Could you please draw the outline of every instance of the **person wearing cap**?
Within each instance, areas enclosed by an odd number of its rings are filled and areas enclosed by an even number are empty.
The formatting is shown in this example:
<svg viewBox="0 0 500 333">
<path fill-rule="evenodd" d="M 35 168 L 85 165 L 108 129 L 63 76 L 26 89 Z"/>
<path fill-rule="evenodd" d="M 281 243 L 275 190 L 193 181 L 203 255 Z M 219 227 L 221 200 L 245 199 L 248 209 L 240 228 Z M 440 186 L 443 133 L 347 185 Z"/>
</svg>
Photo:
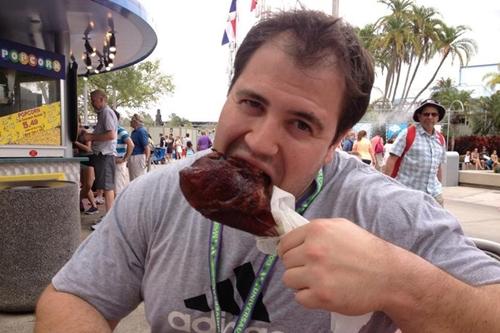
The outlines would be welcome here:
<svg viewBox="0 0 500 333">
<path fill-rule="evenodd" d="M 413 118 L 416 128 L 415 137 L 406 153 L 404 153 L 407 143 L 408 128 L 400 133 L 391 149 L 389 157 L 386 164 L 385 173 L 391 175 L 399 157 L 403 156 L 398 173 L 395 177 L 398 181 L 411 188 L 422 191 L 429 194 L 441 205 L 443 205 L 442 188 L 441 182 L 442 174 L 442 164 L 446 162 L 446 146 L 441 134 L 435 130 L 434 126 L 443 119 L 445 112 L 445 108 L 434 100 L 429 99 L 422 102 L 418 108 L 414 111 Z"/>
<path fill-rule="evenodd" d="M 149 144 L 149 138 L 147 130 L 144 127 L 144 122 L 142 117 L 138 114 L 134 114 L 131 119 L 130 126 L 134 129 L 131 133 L 131 137 L 134 144 L 134 148 L 128 164 L 130 180 L 131 181 L 140 176 L 146 173 L 147 162 L 150 156 L 151 152 Z"/>
</svg>

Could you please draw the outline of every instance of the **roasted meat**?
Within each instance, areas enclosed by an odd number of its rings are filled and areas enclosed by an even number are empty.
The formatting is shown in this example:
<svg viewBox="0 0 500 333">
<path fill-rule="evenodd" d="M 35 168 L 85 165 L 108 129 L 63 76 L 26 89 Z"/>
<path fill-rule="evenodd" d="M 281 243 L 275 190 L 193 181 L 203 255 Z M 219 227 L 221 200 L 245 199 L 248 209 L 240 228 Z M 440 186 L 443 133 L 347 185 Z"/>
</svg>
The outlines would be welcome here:
<svg viewBox="0 0 500 333">
<path fill-rule="evenodd" d="M 225 225 L 235 228 L 260 236 L 278 236 L 276 225 L 270 210 L 270 202 L 272 191 L 272 187 L 270 179 L 264 172 L 243 160 L 235 158 L 227 158 L 222 154 L 215 151 L 195 161 L 190 167 L 185 168 L 180 171 L 180 187 L 185 197 L 194 208 L 207 218 Z"/>
</svg>

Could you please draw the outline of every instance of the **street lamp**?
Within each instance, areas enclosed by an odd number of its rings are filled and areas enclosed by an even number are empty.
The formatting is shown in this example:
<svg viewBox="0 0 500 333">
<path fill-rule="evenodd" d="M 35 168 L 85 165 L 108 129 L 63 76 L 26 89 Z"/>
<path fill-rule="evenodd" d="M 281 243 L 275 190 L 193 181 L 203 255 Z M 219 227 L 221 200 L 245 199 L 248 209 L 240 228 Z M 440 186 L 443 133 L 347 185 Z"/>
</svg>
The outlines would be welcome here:
<svg viewBox="0 0 500 333">
<path fill-rule="evenodd" d="M 447 129 L 447 134 L 446 138 L 448 142 L 448 147 L 450 147 L 450 141 L 449 136 L 450 128 L 451 120 L 450 122 L 452 111 L 453 111 L 452 108 L 451 108 L 454 103 L 458 103 L 461 107 L 462 114 L 464 111 L 464 107 L 463 103 L 459 100 L 455 100 L 451 102 L 449 106 L 448 116 Z"/>
</svg>

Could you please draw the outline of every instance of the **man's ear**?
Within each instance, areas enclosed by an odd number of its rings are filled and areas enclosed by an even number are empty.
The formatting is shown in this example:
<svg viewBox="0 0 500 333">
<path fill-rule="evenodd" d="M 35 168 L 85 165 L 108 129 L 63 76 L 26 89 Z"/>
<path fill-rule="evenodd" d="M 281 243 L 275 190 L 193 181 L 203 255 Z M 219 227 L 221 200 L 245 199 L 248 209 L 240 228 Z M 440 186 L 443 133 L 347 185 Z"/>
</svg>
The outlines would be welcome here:
<svg viewBox="0 0 500 333">
<path fill-rule="evenodd" d="M 333 159 L 335 152 L 335 150 L 340 143 L 343 139 L 350 129 L 347 129 L 347 130 L 340 134 L 337 138 L 328 148 L 328 150 L 325 156 L 323 165 L 324 164 L 325 165 L 331 162 Z"/>
<path fill-rule="evenodd" d="M 323 165 L 325 165 L 331 162 L 333 159 L 335 151 L 336 145 L 332 145 L 334 144 L 330 145 L 324 159 Z"/>
</svg>

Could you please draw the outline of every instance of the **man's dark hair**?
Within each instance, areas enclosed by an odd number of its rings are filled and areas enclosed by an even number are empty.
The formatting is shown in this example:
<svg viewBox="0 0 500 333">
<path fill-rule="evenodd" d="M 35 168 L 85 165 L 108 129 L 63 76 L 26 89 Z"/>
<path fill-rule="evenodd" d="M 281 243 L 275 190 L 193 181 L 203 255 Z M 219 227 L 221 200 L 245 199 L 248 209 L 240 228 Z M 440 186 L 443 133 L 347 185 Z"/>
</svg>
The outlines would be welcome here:
<svg viewBox="0 0 500 333">
<path fill-rule="evenodd" d="M 229 92 L 242 73 L 250 59 L 257 49 L 267 42 L 284 33 L 292 38 L 285 38 L 288 43 L 286 51 L 292 57 L 300 68 L 311 68 L 317 66 L 333 67 L 344 75 L 345 89 L 341 106 L 341 112 L 333 142 L 346 130 L 350 128 L 362 118 L 368 106 L 374 78 L 374 71 L 372 57 L 362 46 L 353 28 L 341 19 L 330 16 L 318 11 L 300 10 L 301 11 L 284 12 L 273 14 L 261 21 L 250 30 L 238 50 L 234 62 L 234 75 L 230 83 Z"/>
</svg>

